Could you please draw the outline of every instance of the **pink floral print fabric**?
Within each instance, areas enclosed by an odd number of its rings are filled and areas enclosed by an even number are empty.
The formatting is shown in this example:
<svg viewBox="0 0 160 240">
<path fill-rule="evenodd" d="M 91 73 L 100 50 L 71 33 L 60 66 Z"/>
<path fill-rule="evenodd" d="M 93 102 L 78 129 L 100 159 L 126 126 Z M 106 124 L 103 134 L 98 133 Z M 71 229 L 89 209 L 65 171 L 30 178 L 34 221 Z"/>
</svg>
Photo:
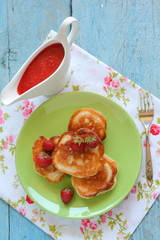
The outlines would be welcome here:
<svg viewBox="0 0 160 240">
<path fill-rule="evenodd" d="M 145 159 L 143 159 L 140 173 L 137 181 L 127 197 L 116 207 L 110 211 L 105 213 L 100 216 L 89 219 L 76 220 L 68 219 L 64 219 L 50 214 L 38 207 L 34 202 L 24 191 L 19 181 L 15 166 L 15 151 L 16 141 L 21 128 L 26 120 L 39 105 L 48 99 L 42 96 L 34 99 L 30 99 L 16 103 L 10 106 L 4 106 L 0 105 L 0 182 L 0 197 L 10 205 L 47 233 L 51 237 L 58 240 L 62 239 L 71 240 L 73 235 L 75 240 L 85 240 L 94 239 L 99 240 L 106 239 L 119 240 L 123 239 L 128 240 L 133 232 L 139 224 L 159 195 L 160 191 L 160 104 L 160 100 L 153 96 L 155 113 L 154 120 L 150 128 L 150 142 L 154 171 L 154 180 L 151 188 L 148 187 L 145 175 Z M 86 91 L 98 93 L 113 100 L 122 106 L 130 115 L 133 119 L 138 129 L 141 136 L 144 154 L 145 152 L 145 135 L 144 130 L 138 118 L 137 112 L 138 102 L 138 92 L 140 87 L 110 67 L 101 62 L 77 46 L 73 44 L 71 54 L 70 80 L 64 89 L 61 93 L 73 91 Z M 51 31 L 48 37 L 52 37 L 55 33 Z M 5 187 L 3 183 L 5 181 Z"/>
</svg>

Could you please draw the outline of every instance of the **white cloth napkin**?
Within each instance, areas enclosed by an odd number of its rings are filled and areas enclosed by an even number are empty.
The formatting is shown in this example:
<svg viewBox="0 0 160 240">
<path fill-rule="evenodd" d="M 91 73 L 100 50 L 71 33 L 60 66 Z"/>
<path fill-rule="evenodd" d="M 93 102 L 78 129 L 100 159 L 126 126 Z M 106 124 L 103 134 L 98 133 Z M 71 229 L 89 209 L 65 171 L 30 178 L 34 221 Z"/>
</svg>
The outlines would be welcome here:
<svg viewBox="0 0 160 240">
<path fill-rule="evenodd" d="M 153 122 L 151 126 L 150 135 L 151 152 L 153 161 L 154 175 L 154 182 L 151 188 L 148 187 L 145 175 L 145 145 L 144 130 L 137 116 L 138 98 L 138 92 L 140 87 L 135 84 L 131 81 L 97 59 L 73 43 L 71 50 L 70 82 L 61 93 L 73 91 L 85 91 L 94 92 L 110 98 L 122 106 L 130 115 L 133 119 L 142 136 L 143 150 L 144 151 L 142 165 L 138 179 L 130 193 L 119 205 L 110 211 L 100 216 L 90 219 L 76 220 L 61 218 L 53 215 L 41 209 L 27 196 L 20 183 L 17 174 L 15 166 L 15 146 L 18 135 L 24 122 L 39 105 L 47 99 L 41 96 L 36 98 L 19 102 L 9 106 L 0 106 L 0 197 L 9 204 L 52 237 L 55 239 L 61 239 L 70 240 L 73 235 L 75 240 L 86 239 L 105 239 L 118 240 L 122 239 L 127 240 L 139 224 L 157 198 L 160 192 L 160 104 L 160 100 L 153 96 L 155 114 Z M 48 37 L 52 37 L 56 32 L 51 31 Z"/>
</svg>

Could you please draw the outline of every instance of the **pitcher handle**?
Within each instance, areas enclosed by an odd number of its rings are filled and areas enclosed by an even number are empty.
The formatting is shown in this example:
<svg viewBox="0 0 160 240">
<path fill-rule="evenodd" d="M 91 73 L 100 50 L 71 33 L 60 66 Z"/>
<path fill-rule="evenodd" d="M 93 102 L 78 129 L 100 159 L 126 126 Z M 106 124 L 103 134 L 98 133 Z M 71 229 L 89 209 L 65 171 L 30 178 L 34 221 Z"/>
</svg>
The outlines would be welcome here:
<svg viewBox="0 0 160 240">
<path fill-rule="evenodd" d="M 67 17 L 62 23 L 58 31 L 58 35 L 64 35 L 66 37 L 69 44 L 71 46 L 73 42 L 78 31 L 79 25 L 79 24 L 78 20 L 73 17 Z M 67 31 L 70 25 L 72 25 L 71 29 L 67 37 Z"/>
</svg>

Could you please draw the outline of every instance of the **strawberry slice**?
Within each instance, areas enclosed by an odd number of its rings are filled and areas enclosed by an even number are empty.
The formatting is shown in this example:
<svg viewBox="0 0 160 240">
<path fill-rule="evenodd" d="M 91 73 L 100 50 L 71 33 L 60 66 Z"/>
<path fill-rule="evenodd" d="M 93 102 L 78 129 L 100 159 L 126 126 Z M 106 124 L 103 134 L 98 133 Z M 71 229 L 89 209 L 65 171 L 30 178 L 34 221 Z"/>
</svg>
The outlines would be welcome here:
<svg viewBox="0 0 160 240">
<path fill-rule="evenodd" d="M 52 160 L 51 155 L 50 157 L 47 153 L 43 152 L 40 152 L 37 156 L 36 160 L 40 167 L 44 168 L 52 164 Z"/>
<path fill-rule="evenodd" d="M 48 152 L 49 151 L 53 151 L 55 147 L 54 143 L 50 140 L 46 140 L 43 142 L 43 146 L 42 144 L 43 151 Z"/>
<path fill-rule="evenodd" d="M 73 196 L 73 191 L 71 189 L 67 188 L 66 188 L 62 190 L 61 189 L 61 194 L 60 192 L 61 198 L 64 204 L 68 204 L 69 203 Z"/>
<path fill-rule="evenodd" d="M 86 144 L 82 138 L 78 136 L 75 137 L 74 136 L 70 143 L 70 147 L 71 147 L 73 151 L 81 152 L 84 151 Z"/>
</svg>

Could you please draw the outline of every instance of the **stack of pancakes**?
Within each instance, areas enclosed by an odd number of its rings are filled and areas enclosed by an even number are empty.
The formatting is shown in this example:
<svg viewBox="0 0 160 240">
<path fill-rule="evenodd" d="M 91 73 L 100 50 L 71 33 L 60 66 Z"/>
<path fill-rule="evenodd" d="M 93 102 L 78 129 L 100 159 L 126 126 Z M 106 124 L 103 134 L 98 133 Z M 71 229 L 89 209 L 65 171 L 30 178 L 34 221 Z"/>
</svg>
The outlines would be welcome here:
<svg viewBox="0 0 160 240">
<path fill-rule="evenodd" d="M 117 163 L 106 155 L 104 153 L 104 147 L 102 142 L 106 137 L 106 131 L 107 125 L 106 120 L 103 115 L 99 112 L 92 109 L 84 108 L 73 113 L 70 119 L 68 126 L 68 131 L 64 133 L 59 137 L 53 137 L 49 139 L 54 142 L 55 148 L 52 154 L 52 163 L 49 167 L 41 168 L 36 162 L 36 158 L 39 153 L 44 150 L 42 148 L 43 142 L 47 139 L 44 137 L 39 137 L 35 142 L 33 148 L 33 157 L 34 167 L 37 172 L 48 180 L 48 181 L 56 183 L 62 180 L 66 174 L 71 175 L 71 181 L 73 186 L 77 192 L 80 197 L 87 198 L 92 198 L 92 197 L 110 190 L 115 186 L 118 169 Z M 76 136 L 83 137 L 88 136 L 88 134 L 92 134 L 96 135 L 96 139 L 98 140 L 98 144 L 95 148 L 85 147 L 85 150 L 81 152 L 73 151 L 70 145 L 72 139 Z"/>
</svg>

